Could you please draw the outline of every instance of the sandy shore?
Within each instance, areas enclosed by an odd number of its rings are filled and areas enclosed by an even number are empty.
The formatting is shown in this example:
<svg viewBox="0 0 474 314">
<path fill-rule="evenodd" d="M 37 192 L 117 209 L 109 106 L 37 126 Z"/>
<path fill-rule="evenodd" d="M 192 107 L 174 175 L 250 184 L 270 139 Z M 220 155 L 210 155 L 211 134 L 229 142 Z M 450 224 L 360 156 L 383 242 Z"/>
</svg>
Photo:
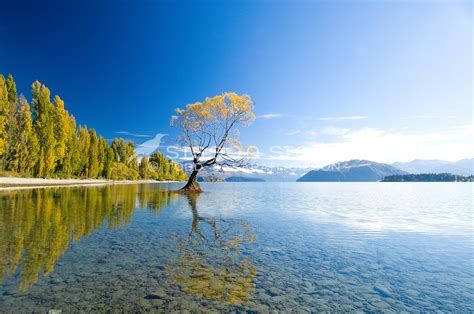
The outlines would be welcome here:
<svg viewBox="0 0 474 314">
<path fill-rule="evenodd" d="M 177 181 L 166 181 L 144 180 L 127 180 L 119 181 L 100 179 L 54 179 L 32 178 L 0 177 L 0 191 L 19 189 L 44 188 L 50 187 L 73 186 L 83 186 L 85 185 L 94 186 L 110 184 L 132 184 L 155 183 L 172 183 Z"/>
</svg>

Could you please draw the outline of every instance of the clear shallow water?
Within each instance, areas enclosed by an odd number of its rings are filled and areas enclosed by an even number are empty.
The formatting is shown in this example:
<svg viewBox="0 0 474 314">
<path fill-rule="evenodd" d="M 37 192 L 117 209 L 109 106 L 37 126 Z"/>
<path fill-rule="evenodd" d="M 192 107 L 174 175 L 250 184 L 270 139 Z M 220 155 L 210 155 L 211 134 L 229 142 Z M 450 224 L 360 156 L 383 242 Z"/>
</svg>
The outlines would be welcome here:
<svg viewBox="0 0 474 314">
<path fill-rule="evenodd" d="M 166 184 L 44 189 L 0 192 L 0 311 L 47 311 L 54 308 L 69 311 L 99 311 L 121 309 L 126 311 L 213 310 L 244 310 L 255 311 L 284 310 L 319 311 L 324 310 L 403 311 L 474 311 L 473 185 L 468 183 L 210 183 L 204 185 L 206 192 L 195 198 L 163 192 L 178 187 Z"/>
</svg>

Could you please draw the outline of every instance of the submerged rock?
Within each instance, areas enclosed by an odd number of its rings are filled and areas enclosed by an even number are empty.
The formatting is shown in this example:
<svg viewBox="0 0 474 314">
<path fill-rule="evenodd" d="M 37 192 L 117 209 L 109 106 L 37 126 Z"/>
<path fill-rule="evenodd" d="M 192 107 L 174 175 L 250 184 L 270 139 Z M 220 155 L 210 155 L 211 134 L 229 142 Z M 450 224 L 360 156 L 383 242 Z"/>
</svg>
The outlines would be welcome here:
<svg viewBox="0 0 474 314">
<path fill-rule="evenodd" d="M 271 287 L 268 291 L 271 295 L 275 296 L 283 294 L 282 290 L 279 289 L 274 287 Z"/>
</svg>

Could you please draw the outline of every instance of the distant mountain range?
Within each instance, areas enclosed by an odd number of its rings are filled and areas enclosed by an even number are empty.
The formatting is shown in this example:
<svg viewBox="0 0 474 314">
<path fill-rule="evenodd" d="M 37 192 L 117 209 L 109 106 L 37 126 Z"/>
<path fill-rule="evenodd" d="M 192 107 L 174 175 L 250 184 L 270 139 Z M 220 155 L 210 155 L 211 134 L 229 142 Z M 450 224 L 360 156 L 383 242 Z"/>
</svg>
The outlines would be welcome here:
<svg viewBox="0 0 474 314">
<path fill-rule="evenodd" d="M 225 179 L 225 182 L 265 182 L 265 180 L 260 178 L 244 177 L 233 176 Z"/>
<path fill-rule="evenodd" d="M 251 164 L 241 168 L 219 167 L 221 166 L 205 168 L 200 171 L 199 175 L 202 181 L 215 181 L 213 180 L 229 181 L 228 178 L 233 178 L 229 180 L 238 180 L 234 178 L 239 178 L 239 182 L 248 181 L 270 181 L 289 182 L 293 182 L 312 169 L 310 168 L 305 168 L 285 167 L 277 166 L 273 167 L 256 164 Z M 190 163 L 187 163 L 182 164 L 185 169 L 189 169 L 186 165 Z"/>
<path fill-rule="evenodd" d="M 320 169 L 310 171 L 297 180 L 299 182 L 372 182 L 382 180 L 385 176 L 406 174 L 408 173 L 390 165 L 366 160 L 349 160 L 351 161 L 340 162 L 326 166 Z"/>
<path fill-rule="evenodd" d="M 396 175 L 430 173 L 440 174 L 441 173 L 448 173 L 467 176 L 473 174 L 474 164 L 474 159 L 464 159 L 456 162 L 452 162 L 439 160 L 421 160 L 417 159 L 410 162 L 399 162 L 391 164 L 380 163 L 366 160 L 353 160 L 335 163 L 319 169 L 286 167 L 279 166 L 273 167 L 255 164 L 251 164 L 243 168 L 217 167 L 209 168 L 205 168 L 199 173 L 201 181 L 253 182 L 258 181 L 269 181 L 330 182 L 370 182 L 382 180 L 385 176 Z"/>
<path fill-rule="evenodd" d="M 392 164 L 392 166 L 412 174 L 431 173 L 435 174 L 446 173 L 451 173 L 451 174 L 467 176 L 474 174 L 474 158 L 472 159 L 464 159 L 454 162 L 445 161 L 441 160 L 423 160 L 417 159 L 410 162 L 397 162 Z"/>
</svg>

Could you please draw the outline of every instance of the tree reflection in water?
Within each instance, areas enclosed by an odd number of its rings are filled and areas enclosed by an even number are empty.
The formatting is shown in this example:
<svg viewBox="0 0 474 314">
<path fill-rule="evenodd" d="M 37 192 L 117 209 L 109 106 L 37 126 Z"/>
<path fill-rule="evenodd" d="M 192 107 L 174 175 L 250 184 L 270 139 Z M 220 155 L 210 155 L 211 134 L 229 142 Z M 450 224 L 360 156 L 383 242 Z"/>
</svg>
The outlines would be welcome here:
<svg viewBox="0 0 474 314">
<path fill-rule="evenodd" d="M 172 263 L 167 267 L 167 271 L 173 283 L 181 285 L 184 291 L 201 297 L 210 298 L 220 301 L 234 303 L 248 299 L 255 289 L 253 279 L 257 273 L 250 258 L 242 256 L 242 246 L 246 243 L 254 243 L 255 239 L 248 224 L 244 222 L 219 218 L 209 218 L 201 216 L 197 209 L 197 194 L 186 194 L 193 216 L 192 226 L 188 236 L 179 240 L 178 245 L 179 257 L 177 262 Z"/>
<path fill-rule="evenodd" d="M 107 222 L 109 228 L 117 228 L 129 223 L 138 201 L 139 206 L 157 212 L 177 195 L 157 190 L 146 185 L 109 185 L 98 187 L 87 187 L 55 188 L 11 191 L 0 194 L 0 283 L 8 276 L 20 272 L 19 287 L 20 291 L 26 291 L 38 281 L 40 274 L 46 276 L 53 271 L 56 262 L 66 251 L 70 243 L 79 240 L 97 230 Z"/>
</svg>

